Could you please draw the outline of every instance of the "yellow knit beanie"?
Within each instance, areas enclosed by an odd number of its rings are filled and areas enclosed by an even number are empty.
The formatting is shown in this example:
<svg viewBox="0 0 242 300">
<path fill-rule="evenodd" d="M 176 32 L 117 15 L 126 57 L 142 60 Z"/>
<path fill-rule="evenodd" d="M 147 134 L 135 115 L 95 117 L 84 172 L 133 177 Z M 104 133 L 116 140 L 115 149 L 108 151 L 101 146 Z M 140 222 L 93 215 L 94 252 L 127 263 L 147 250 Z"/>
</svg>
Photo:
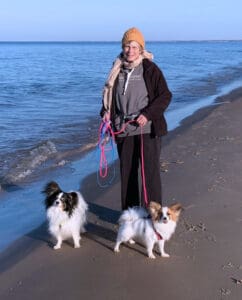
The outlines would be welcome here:
<svg viewBox="0 0 242 300">
<path fill-rule="evenodd" d="M 143 50 L 145 47 L 145 41 L 143 35 L 137 28 L 134 27 L 129 29 L 124 33 L 122 40 L 122 47 L 125 47 L 123 46 L 131 41 L 134 41 L 140 44 Z"/>
</svg>

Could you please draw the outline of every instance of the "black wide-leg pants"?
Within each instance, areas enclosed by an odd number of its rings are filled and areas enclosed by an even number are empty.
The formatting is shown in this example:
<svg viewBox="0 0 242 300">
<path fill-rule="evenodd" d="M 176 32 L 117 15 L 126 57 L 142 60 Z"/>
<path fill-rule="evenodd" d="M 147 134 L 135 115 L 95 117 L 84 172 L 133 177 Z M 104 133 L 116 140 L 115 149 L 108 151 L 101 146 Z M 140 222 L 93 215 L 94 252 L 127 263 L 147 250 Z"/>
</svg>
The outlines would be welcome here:
<svg viewBox="0 0 242 300">
<path fill-rule="evenodd" d="M 121 204 L 123 210 L 135 206 L 145 206 L 143 190 L 143 184 L 139 187 L 141 164 L 141 134 L 132 136 L 117 138 L 117 148 L 120 161 L 121 183 Z M 154 201 L 162 203 L 162 192 L 160 170 L 161 137 L 153 137 L 148 134 L 143 134 L 143 146 L 144 168 L 148 201 Z"/>
</svg>

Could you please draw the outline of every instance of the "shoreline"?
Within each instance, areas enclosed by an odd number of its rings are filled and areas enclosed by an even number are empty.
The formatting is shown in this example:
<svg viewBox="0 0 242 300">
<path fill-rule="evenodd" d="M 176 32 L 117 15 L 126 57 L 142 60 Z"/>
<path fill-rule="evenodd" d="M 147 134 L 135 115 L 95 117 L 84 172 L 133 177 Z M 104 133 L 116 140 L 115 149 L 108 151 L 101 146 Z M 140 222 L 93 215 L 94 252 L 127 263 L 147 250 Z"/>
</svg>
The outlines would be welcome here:
<svg viewBox="0 0 242 300">
<path fill-rule="evenodd" d="M 163 140 L 161 163 L 164 205 L 177 201 L 181 202 L 185 209 L 174 236 L 166 246 L 172 256 L 168 259 L 158 258 L 154 261 L 146 258 L 144 248 L 139 245 L 122 247 L 120 254 L 114 256 L 112 249 L 116 236 L 117 227 L 116 223 L 120 212 L 120 188 L 118 179 L 109 189 L 99 188 L 96 183 L 96 174 L 92 174 L 83 180 L 81 192 L 90 204 L 88 231 L 83 237 L 81 250 L 73 250 L 71 243 L 65 243 L 60 251 L 54 251 L 50 248 L 54 240 L 48 235 L 45 223 L 10 245 L 0 256 L 0 295 L 5 299 L 40 299 L 43 291 L 46 297 L 61 297 L 92 299 L 131 299 L 151 297 L 156 300 L 165 297 L 184 300 L 222 299 L 224 297 L 234 300 L 242 298 L 242 292 L 239 281 L 242 277 L 242 271 L 240 251 L 242 242 L 234 233 L 241 232 L 241 179 L 242 161 L 241 157 L 242 137 L 240 112 L 242 108 L 242 88 L 238 88 L 230 93 L 219 98 L 215 105 L 201 109 L 183 121 L 180 127 L 169 133 Z M 146 281 L 144 288 L 139 284 Z"/>
</svg>

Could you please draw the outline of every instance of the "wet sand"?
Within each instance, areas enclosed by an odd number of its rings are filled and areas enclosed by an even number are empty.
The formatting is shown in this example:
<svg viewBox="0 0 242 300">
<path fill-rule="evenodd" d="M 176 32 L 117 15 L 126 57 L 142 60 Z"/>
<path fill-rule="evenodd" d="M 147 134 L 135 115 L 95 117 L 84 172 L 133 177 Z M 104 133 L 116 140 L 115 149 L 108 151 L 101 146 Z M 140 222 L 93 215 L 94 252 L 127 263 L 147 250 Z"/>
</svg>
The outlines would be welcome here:
<svg viewBox="0 0 242 300">
<path fill-rule="evenodd" d="M 72 249 L 72 242 L 64 243 L 62 249 L 58 251 L 52 250 L 53 240 L 48 234 L 45 224 L 21 238 L 0 254 L 0 299 L 101 299 L 174 299 L 185 300 L 242 299 L 242 258 L 241 254 L 242 244 L 241 234 L 242 230 L 241 202 L 242 186 L 242 123 L 241 119 L 242 105 L 242 89 L 237 89 L 228 95 L 219 98 L 216 104 L 201 110 L 183 122 L 182 126 L 163 139 L 163 149 L 161 159 L 161 166 L 164 201 L 165 206 L 175 202 L 181 202 L 184 208 L 176 233 L 166 245 L 166 249 L 171 258 L 160 258 L 156 252 L 157 259 L 153 260 L 147 258 L 145 248 L 140 245 L 123 245 L 119 254 L 114 254 L 113 249 L 117 231 L 117 222 L 120 212 L 120 186 L 118 180 L 108 189 L 103 189 L 97 186 L 95 174 L 85 180 L 82 192 L 90 207 L 87 231 L 83 236 L 80 249 Z"/>
</svg>

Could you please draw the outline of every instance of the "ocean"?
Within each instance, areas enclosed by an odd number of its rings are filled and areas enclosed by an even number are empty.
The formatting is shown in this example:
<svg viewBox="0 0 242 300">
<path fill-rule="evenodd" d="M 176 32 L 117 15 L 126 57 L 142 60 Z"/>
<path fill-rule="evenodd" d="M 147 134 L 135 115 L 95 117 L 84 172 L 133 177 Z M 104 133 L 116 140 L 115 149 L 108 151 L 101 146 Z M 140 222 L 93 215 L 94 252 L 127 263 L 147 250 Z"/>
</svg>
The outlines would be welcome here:
<svg viewBox="0 0 242 300">
<path fill-rule="evenodd" d="M 103 85 L 114 60 L 121 50 L 120 43 L 116 42 L 34 42 L 1 42 L 0 47 L 0 131 L 0 171 L 0 250 L 6 248 L 10 243 L 30 230 L 36 227 L 44 221 L 44 210 L 41 192 L 42 186 L 47 180 L 59 179 L 65 188 L 79 188 L 81 180 L 98 168 L 98 162 L 95 145 L 97 138 L 100 121 L 99 111 L 101 106 Z M 169 130 L 176 128 L 182 120 L 200 108 L 213 104 L 214 100 L 218 97 L 241 85 L 242 81 L 242 41 L 190 41 L 188 42 L 147 42 L 146 49 L 154 54 L 154 62 L 162 69 L 173 96 L 171 104 L 166 113 Z M 69 176 L 61 176 L 64 172 Z"/>
</svg>

